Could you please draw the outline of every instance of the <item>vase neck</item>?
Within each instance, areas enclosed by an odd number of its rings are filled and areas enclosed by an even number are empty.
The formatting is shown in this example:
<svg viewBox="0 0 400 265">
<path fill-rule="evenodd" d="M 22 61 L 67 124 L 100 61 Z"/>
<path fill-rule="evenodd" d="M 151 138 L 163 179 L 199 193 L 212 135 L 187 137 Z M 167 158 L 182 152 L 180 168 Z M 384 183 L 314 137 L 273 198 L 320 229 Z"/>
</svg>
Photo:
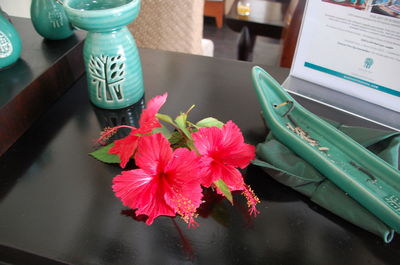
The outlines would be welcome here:
<svg viewBox="0 0 400 265">
<path fill-rule="evenodd" d="M 107 29 L 91 30 L 90 30 L 87 32 L 94 33 L 108 33 L 117 32 L 121 31 L 128 30 L 126 26 L 121 26 L 123 27 L 119 27 Z"/>
</svg>

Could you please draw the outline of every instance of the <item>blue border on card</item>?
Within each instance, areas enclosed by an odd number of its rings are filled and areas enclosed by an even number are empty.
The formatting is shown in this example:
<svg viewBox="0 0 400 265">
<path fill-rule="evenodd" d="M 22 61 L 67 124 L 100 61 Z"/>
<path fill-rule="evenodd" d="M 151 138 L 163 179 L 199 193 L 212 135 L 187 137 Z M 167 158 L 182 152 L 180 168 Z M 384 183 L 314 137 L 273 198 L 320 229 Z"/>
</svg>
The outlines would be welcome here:
<svg viewBox="0 0 400 265">
<path fill-rule="evenodd" d="M 305 61 L 304 66 L 315 70 L 329 74 L 343 79 L 363 85 L 383 92 L 396 96 L 400 97 L 400 91 L 398 91 L 366 81 L 359 78 L 355 77 L 335 71 L 321 66 L 319 66 Z"/>
</svg>

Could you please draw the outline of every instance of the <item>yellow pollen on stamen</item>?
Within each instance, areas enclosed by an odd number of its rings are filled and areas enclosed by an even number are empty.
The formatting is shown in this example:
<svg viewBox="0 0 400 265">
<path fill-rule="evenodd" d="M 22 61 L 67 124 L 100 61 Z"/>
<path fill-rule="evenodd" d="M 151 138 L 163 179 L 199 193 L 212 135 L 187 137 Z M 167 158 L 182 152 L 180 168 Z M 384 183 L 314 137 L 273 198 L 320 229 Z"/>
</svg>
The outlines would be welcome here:
<svg viewBox="0 0 400 265">
<path fill-rule="evenodd" d="M 100 136 L 99 141 L 102 142 L 106 142 L 118 131 L 114 128 L 109 127 L 105 127 L 103 131 L 100 134 Z"/>
<path fill-rule="evenodd" d="M 196 212 L 197 208 L 196 207 L 191 200 L 184 197 L 181 194 L 177 193 L 177 197 L 175 199 L 176 207 L 176 211 L 178 215 L 180 215 L 183 220 L 191 226 L 191 225 L 196 226 L 197 223 L 193 220 L 199 215 Z"/>
<path fill-rule="evenodd" d="M 245 197 L 247 201 L 247 206 L 250 208 L 249 211 L 251 215 L 255 216 L 260 213 L 259 212 L 256 208 L 256 205 L 261 202 L 260 201 L 259 198 L 255 195 L 254 191 L 247 185 L 245 185 L 245 188 L 242 193 Z"/>
</svg>

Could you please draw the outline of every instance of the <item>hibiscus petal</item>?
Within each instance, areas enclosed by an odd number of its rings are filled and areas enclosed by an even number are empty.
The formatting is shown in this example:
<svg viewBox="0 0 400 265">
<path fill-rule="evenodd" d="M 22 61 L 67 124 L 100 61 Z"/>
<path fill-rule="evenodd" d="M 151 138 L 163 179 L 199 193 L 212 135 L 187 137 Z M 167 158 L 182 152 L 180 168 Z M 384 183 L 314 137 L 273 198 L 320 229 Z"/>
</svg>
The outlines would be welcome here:
<svg viewBox="0 0 400 265">
<path fill-rule="evenodd" d="M 221 128 L 222 132 L 222 140 L 221 144 L 231 147 L 233 145 L 238 145 L 244 143 L 244 139 L 240 129 L 234 122 L 230 120 Z"/>
<path fill-rule="evenodd" d="M 245 168 L 255 157 L 255 147 L 244 143 L 244 138 L 238 126 L 231 121 L 228 121 L 221 129 L 216 127 L 200 128 L 199 132 L 193 133 L 194 143 L 200 154 L 208 156 L 224 164 L 231 165 L 235 167 Z"/>
<path fill-rule="evenodd" d="M 179 148 L 174 151 L 172 159 L 168 165 L 165 170 L 168 181 L 171 185 L 173 189 L 176 193 L 180 194 L 179 196 L 191 201 L 191 203 L 196 209 L 200 206 L 202 197 L 202 189 L 200 183 L 201 179 L 200 170 L 200 163 L 199 158 L 194 152 L 184 148 Z"/>
<path fill-rule="evenodd" d="M 121 175 L 116 176 L 113 180 L 113 190 L 116 196 L 121 199 L 124 205 L 129 207 L 132 209 L 137 209 L 136 214 L 139 215 L 147 215 L 148 217 L 146 224 L 151 225 L 154 219 L 160 215 L 171 216 L 175 216 L 176 214 L 174 209 L 165 201 L 164 196 L 172 191 L 163 180 L 147 174 L 143 169 L 136 169 L 135 170 L 123 171 Z"/>
<path fill-rule="evenodd" d="M 200 128 L 198 132 L 193 133 L 192 136 L 194 141 L 194 145 L 201 155 L 212 155 L 212 153 L 218 150 L 218 149 L 221 145 L 222 136 L 222 132 L 220 128 L 214 127 L 203 127 L 205 128 Z"/>
<path fill-rule="evenodd" d="M 241 190 L 245 189 L 244 188 L 244 183 L 243 178 L 239 170 L 234 167 L 230 165 L 225 165 L 221 163 L 218 163 L 214 161 L 211 165 L 211 171 L 213 175 L 213 178 L 217 180 L 221 179 L 225 182 L 228 187 L 230 191 Z M 222 194 L 220 191 L 218 193 Z"/>
<path fill-rule="evenodd" d="M 146 171 L 150 175 L 157 175 L 161 173 L 168 163 L 172 156 L 172 150 L 170 146 L 169 142 L 161 133 L 157 133 L 149 136 L 142 137 L 139 143 L 138 150 L 135 156 L 136 165 Z"/>
<path fill-rule="evenodd" d="M 119 157 L 121 162 L 120 165 L 124 169 L 126 165 L 134 154 L 137 148 L 139 140 L 139 137 L 135 136 L 134 134 L 135 130 L 133 130 L 130 135 L 129 135 L 125 138 L 114 141 L 114 145 L 109 151 L 110 154 L 114 154 L 118 156 Z"/>
<path fill-rule="evenodd" d="M 217 179 L 218 181 L 218 176 L 213 174 L 212 168 L 211 165 L 213 162 L 215 160 L 210 157 L 205 155 L 202 155 L 200 159 L 200 165 L 201 165 L 200 169 L 202 178 L 201 181 L 201 185 L 203 185 L 205 187 L 210 187 Z"/>
<path fill-rule="evenodd" d="M 191 226 L 195 226 L 198 224 L 193 220 L 197 216 L 196 212 L 202 201 L 202 189 L 200 183 L 199 157 L 194 152 L 184 148 L 177 148 L 174 152 L 171 160 L 165 169 L 165 177 L 173 190 L 172 194 L 166 194 L 165 198 L 169 205 L 173 205 L 175 210 L 183 219 L 186 222 Z M 172 195 L 172 197 L 168 196 Z"/>
<path fill-rule="evenodd" d="M 144 109 L 140 117 L 139 123 L 141 131 L 144 134 L 152 131 L 152 129 L 161 127 L 161 125 L 157 118 L 155 116 L 156 114 L 166 101 L 168 95 L 169 94 L 165 93 L 163 95 L 154 97 L 148 101 L 146 109 Z"/>
<path fill-rule="evenodd" d="M 235 167 L 239 167 L 243 169 L 243 168 L 247 167 L 252 160 L 255 159 L 255 153 L 256 151 L 255 146 L 247 144 L 242 144 L 237 148 L 229 150 L 226 149 L 220 152 L 218 157 L 220 158 L 219 161 L 223 162 L 223 163 L 231 165 Z"/>
<path fill-rule="evenodd" d="M 185 148 L 177 148 L 173 153 L 172 158 L 165 169 L 168 174 L 173 175 L 174 182 L 182 183 L 195 181 L 199 182 L 199 166 L 200 168 L 199 161 L 200 157 L 195 154 L 194 152 L 189 150 Z"/>
<path fill-rule="evenodd" d="M 221 146 L 218 153 L 218 160 L 226 164 L 231 165 L 235 167 L 245 168 L 255 157 L 255 147 L 251 145 L 244 143 L 244 139 L 242 134 L 239 128 L 236 124 L 229 120 L 222 128 L 222 138 L 220 142 Z"/>
</svg>

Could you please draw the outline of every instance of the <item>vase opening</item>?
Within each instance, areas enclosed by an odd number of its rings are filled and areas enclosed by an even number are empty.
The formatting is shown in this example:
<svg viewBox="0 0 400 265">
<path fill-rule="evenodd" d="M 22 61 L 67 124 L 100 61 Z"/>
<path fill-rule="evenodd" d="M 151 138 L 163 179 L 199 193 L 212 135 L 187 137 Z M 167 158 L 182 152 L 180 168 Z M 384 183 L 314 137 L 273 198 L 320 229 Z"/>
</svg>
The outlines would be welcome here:
<svg viewBox="0 0 400 265">
<path fill-rule="evenodd" d="M 133 1 L 136 1 L 134 0 L 116 0 L 112 1 L 106 0 L 71 0 L 69 1 L 68 2 L 68 6 L 73 9 L 84 11 L 93 11 L 109 9 L 115 8 L 128 4 Z"/>
<path fill-rule="evenodd" d="M 131 23 L 137 16 L 140 10 L 140 0 L 112 0 L 114 1 L 106 0 L 64 0 L 64 8 L 69 19 L 75 27 L 89 31 L 97 32 L 102 31 L 108 31 L 116 29 Z"/>
</svg>

